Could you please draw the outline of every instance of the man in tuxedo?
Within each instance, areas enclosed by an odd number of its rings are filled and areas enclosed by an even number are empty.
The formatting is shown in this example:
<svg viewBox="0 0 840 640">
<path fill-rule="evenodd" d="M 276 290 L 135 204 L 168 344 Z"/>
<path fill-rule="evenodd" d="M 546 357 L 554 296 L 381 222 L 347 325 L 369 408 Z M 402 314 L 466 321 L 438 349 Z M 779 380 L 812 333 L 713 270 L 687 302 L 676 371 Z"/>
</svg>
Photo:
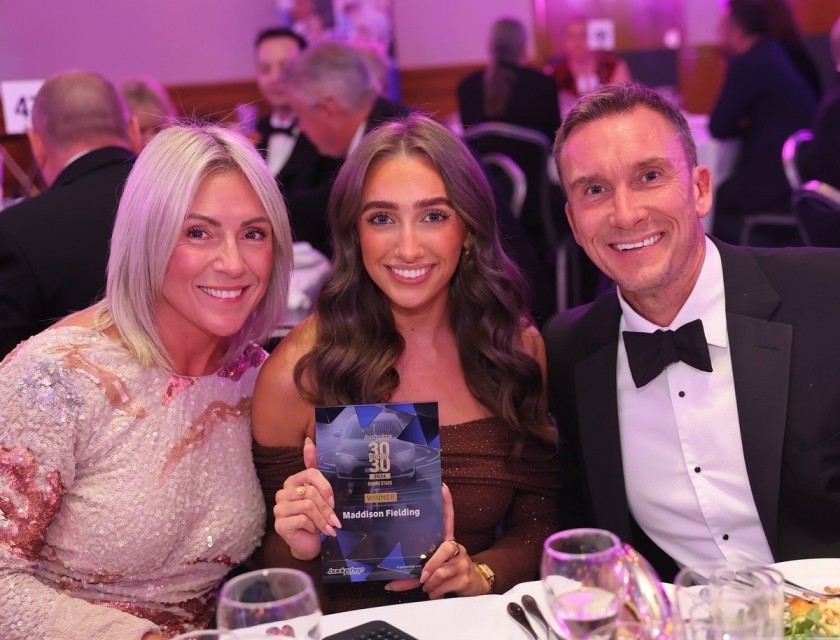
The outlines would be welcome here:
<svg viewBox="0 0 840 640">
<path fill-rule="evenodd" d="M 329 177 L 336 167 L 335 162 L 321 155 L 299 128 L 289 102 L 284 76 L 288 67 L 307 46 L 306 40 L 291 29 L 279 27 L 261 31 L 255 40 L 256 79 L 259 90 L 271 109 L 271 113 L 257 121 L 258 148 L 265 158 L 282 191 L 287 195 L 298 190 L 310 189 Z"/>
<path fill-rule="evenodd" d="M 410 107 L 382 98 L 378 81 L 374 76 L 362 53 L 354 47 L 343 43 L 325 41 L 305 50 L 289 67 L 285 78 L 291 107 L 297 118 L 298 125 L 322 155 L 336 160 L 336 168 L 329 178 L 307 192 L 299 192 L 287 195 L 287 202 L 292 229 L 296 239 L 307 241 L 325 254 L 330 254 L 327 227 L 327 205 L 335 174 L 345 158 L 356 146 L 364 134 L 387 120 L 411 113 Z"/>
<path fill-rule="evenodd" d="M 647 87 L 631 84 L 605 86 L 580 99 L 559 128 L 554 156 L 568 197 L 566 212 L 576 240 L 617 287 L 590 304 L 556 315 L 545 328 L 550 404 L 561 431 L 567 475 L 560 507 L 568 526 L 587 524 L 612 530 L 647 556 L 665 579 L 672 577 L 677 565 L 720 560 L 768 563 L 806 557 L 840 556 L 840 388 L 840 302 L 831 294 L 840 279 L 840 252 L 809 249 L 770 250 L 734 247 L 705 237 L 700 222 L 711 206 L 712 180 L 709 169 L 696 163 L 696 147 L 682 113 Z"/>
<path fill-rule="evenodd" d="M 136 121 L 130 118 L 126 106 L 111 83 L 95 73 L 75 71 L 61 74 L 47 80 L 36 96 L 32 116 L 32 128 L 27 132 L 33 156 L 48 188 L 44 193 L 0 212 L 0 357 L 4 356 L 21 341 L 41 331 L 66 314 L 86 307 L 104 293 L 110 236 L 121 190 L 131 168 L 140 137 Z"/>
</svg>

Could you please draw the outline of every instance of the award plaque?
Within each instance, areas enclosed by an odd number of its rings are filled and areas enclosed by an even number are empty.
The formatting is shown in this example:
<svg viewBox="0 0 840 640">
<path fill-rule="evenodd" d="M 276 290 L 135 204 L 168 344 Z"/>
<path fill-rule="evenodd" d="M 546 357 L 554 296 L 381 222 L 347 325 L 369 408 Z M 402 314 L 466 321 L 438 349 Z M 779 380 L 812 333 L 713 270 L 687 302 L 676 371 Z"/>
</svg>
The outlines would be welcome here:
<svg viewBox="0 0 840 640">
<path fill-rule="evenodd" d="M 322 568 L 324 582 L 349 582 L 398 579 L 420 576 L 424 562 L 443 540 L 443 520 L 441 498 L 440 444 L 437 403 L 394 403 L 316 407 L 316 436 L 318 467 L 331 484 L 335 499 L 334 511 L 342 525 L 336 537 L 322 536 Z"/>
</svg>

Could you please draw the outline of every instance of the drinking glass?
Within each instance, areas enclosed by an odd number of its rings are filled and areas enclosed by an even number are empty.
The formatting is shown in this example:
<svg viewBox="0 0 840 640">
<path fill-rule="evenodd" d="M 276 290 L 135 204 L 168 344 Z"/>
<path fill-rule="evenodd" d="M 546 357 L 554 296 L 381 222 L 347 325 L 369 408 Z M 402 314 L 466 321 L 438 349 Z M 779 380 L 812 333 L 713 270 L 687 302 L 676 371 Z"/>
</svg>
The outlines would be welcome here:
<svg viewBox="0 0 840 640">
<path fill-rule="evenodd" d="M 704 602 L 712 605 L 729 601 L 747 600 L 754 609 L 761 622 L 755 637 L 766 638 L 781 638 L 783 634 L 784 592 L 782 575 L 772 568 L 755 564 L 743 564 L 718 562 L 702 564 L 682 569 L 675 579 L 676 599 L 681 615 L 685 618 L 687 612 L 700 603 Z"/>
<path fill-rule="evenodd" d="M 621 621 L 600 627 L 585 636 L 583 640 L 657 640 L 660 636 L 657 632 L 644 625 L 634 622 L 624 622 Z"/>
<path fill-rule="evenodd" d="M 621 542 L 613 533 L 598 529 L 574 529 L 556 533 L 545 540 L 541 566 L 542 583 L 546 592 L 552 615 L 562 636 L 570 640 L 581 640 L 588 633 L 602 626 L 615 622 L 626 600 L 628 584 L 628 573 L 623 559 Z"/>
<path fill-rule="evenodd" d="M 731 594 L 702 602 L 694 606 L 680 622 L 677 637 L 683 640 L 754 640 L 763 637 L 764 615 L 758 606 L 747 597 Z"/>
<path fill-rule="evenodd" d="M 247 633 L 237 632 L 237 638 L 243 640 L 251 637 L 264 639 L 267 635 L 285 636 L 310 640 L 320 640 L 320 624 L 321 612 L 312 581 L 309 576 L 298 570 L 277 568 L 249 572 L 227 582 L 221 590 L 217 611 L 217 627 L 222 630 L 249 629 Z"/>
</svg>

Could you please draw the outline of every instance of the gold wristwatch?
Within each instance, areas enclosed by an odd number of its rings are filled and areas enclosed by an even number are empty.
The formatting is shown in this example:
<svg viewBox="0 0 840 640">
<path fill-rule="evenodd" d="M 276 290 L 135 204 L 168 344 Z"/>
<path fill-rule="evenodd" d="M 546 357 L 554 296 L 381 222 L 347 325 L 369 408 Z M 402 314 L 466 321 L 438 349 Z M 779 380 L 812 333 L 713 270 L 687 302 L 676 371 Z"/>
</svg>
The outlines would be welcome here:
<svg viewBox="0 0 840 640">
<path fill-rule="evenodd" d="M 495 585 L 496 578 L 495 574 L 491 568 L 485 563 L 475 562 L 475 566 L 480 575 L 488 582 L 490 588 L 488 592 L 492 593 Z"/>
</svg>

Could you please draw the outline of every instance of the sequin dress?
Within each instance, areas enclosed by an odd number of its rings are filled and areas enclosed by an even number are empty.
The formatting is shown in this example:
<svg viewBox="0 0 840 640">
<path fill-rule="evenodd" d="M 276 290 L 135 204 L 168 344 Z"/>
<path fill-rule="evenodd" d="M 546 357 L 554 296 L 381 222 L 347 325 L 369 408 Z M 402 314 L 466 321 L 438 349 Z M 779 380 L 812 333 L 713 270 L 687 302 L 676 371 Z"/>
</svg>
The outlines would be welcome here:
<svg viewBox="0 0 840 640">
<path fill-rule="evenodd" d="M 175 376 L 157 367 L 142 367 L 117 341 L 82 327 L 61 327 L 45 331 L 27 341 L 0 364 L 0 637 L 4 640 L 75 639 L 139 640 L 149 630 L 170 636 L 209 624 L 216 586 L 231 567 L 248 557 L 261 538 L 265 519 L 264 506 L 251 457 L 250 402 L 257 373 L 266 352 L 251 344 L 237 360 L 214 375 L 195 378 Z"/>
<path fill-rule="evenodd" d="M 527 442 L 518 461 L 508 460 L 513 434 L 499 419 L 488 418 L 441 427 L 442 475 L 452 494 L 455 517 L 455 537 L 467 550 L 474 561 L 487 563 L 496 574 L 495 593 L 503 593 L 518 583 L 537 579 L 543 540 L 559 528 L 556 504 L 559 488 L 560 468 L 554 447 L 532 440 Z M 426 599 L 425 593 L 420 590 L 387 593 L 383 582 L 320 585 L 322 609 L 326 613 Z M 275 492 L 280 489 L 285 478 L 303 469 L 302 449 L 290 447 L 262 447 L 254 443 L 254 457 L 267 505 L 273 508 Z M 304 563 L 292 557 L 286 544 L 274 531 L 271 512 L 265 538 L 254 559 L 263 566 L 288 566 L 307 571 L 320 584 L 320 559 Z"/>
</svg>

